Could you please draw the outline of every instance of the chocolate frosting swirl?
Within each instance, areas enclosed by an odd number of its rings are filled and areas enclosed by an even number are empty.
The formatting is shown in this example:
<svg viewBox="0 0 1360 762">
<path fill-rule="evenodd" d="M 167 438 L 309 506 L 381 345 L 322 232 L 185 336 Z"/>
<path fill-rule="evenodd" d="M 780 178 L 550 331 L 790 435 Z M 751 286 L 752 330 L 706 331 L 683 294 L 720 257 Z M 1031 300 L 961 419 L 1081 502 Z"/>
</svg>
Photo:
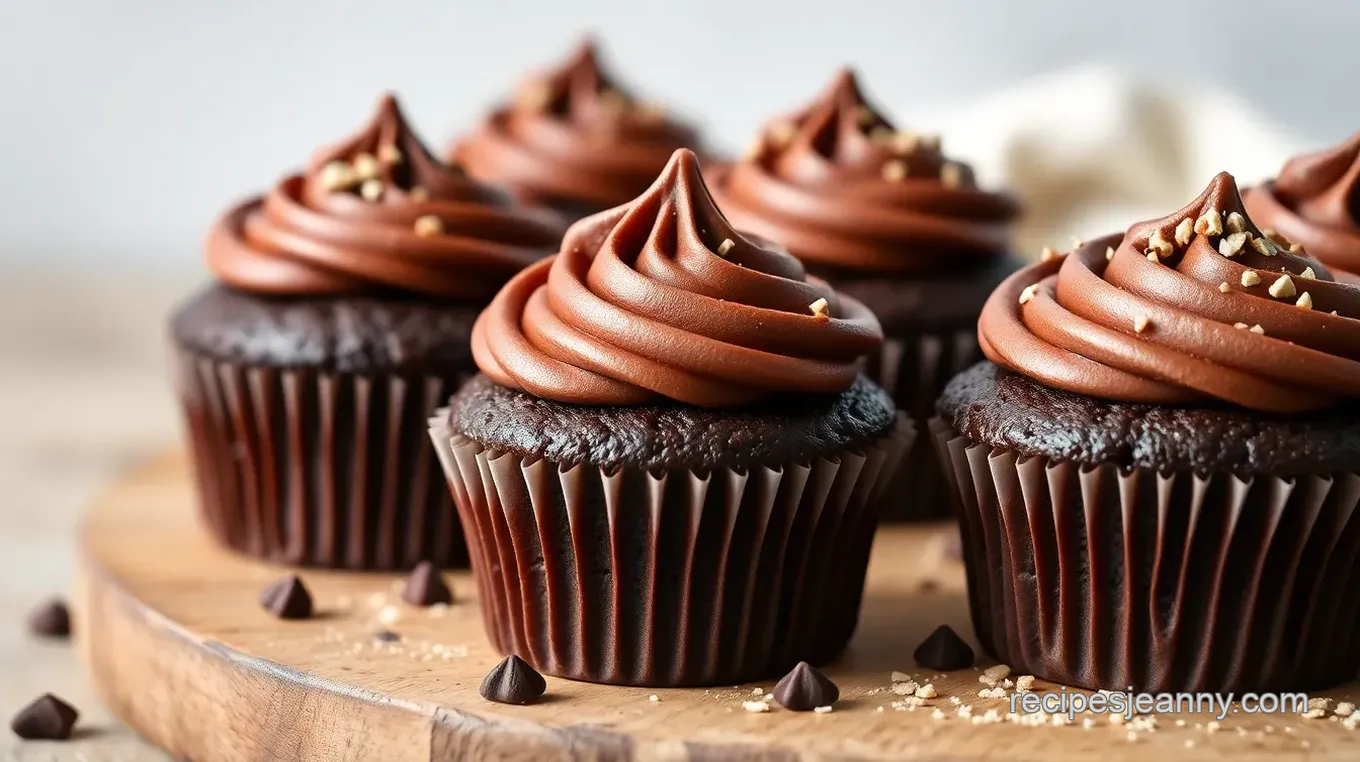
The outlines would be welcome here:
<svg viewBox="0 0 1360 762">
<path fill-rule="evenodd" d="M 840 393 L 854 383 L 860 358 L 878 347 L 883 337 L 877 320 L 865 306 L 806 276 L 800 262 L 774 245 L 737 233 L 714 204 L 702 180 L 694 153 L 678 149 L 654 184 L 633 203 L 581 220 L 569 230 L 559 256 L 533 265 L 510 281 L 481 316 L 473 330 L 473 353 L 479 368 L 496 382 L 544 398 L 575 404 L 629 405 L 665 398 L 703 407 L 738 406 L 783 393 Z"/>
<path fill-rule="evenodd" d="M 1352 273 L 1360 273 L 1360 132 L 1342 144 L 1314 154 L 1299 156 L 1288 161 L 1276 179 L 1246 192 L 1246 207 L 1254 219 L 1300 245 L 1310 254 L 1329 264 Z"/>
<path fill-rule="evenodd" d="M 206 246 L 208 267 L 223 283 L 250 292 L 274 295 L 330 296 L 395 290 L 437 297 L 488 298 L 515 272 L 555 250 L 566 224 L 554 213 L 517 206 L 508 195 L 471 179 L 460 169 L 435 159 L 408 125 L 394 97 L 385 94 L 367 126 L 347 139 L 316 154 L 303 173 L 286 177 L 261 198 L 249 199 L 227 212 L 213 227 Z"/>
<path fill-rule="evenodd" d="M 1338 282 L 1318 261 L 1289 252 L 1263 234 L 1243 213 L 1243 204 L 1233 177 L 1223 172 L 1192 204 L 1165 218 L 1133 225 L 1122 238 L 1111 236 L 1084 244 L 1069 255 L 1026 267 L 997 288 L 983 310 L 979 326 L 980 344 L 991 361 L 1053 387 L 1091 396 L 1131 402 L 1167 404 L 1221 400 L 1260 411 L 1283 412 L 1317 409 L 1360 396 L 1360 287 Z"/>
<path fill-rule="evenodd" d="M 530 76 L 512 102 L 497 108 L 470 134 L 457 141 L 451 154 L 476 177 L 508 187 L 527 202 L 569 206 L 599 211 L 630 201 L 649 186 L 676 148 L 697 146 L 697 135 L 692 128 L 668 117 L 658 107 L 637 101 L 602 70 L 594 41 L 587 40 L 558 68 Z"/>
<path fill-rule="evenodd" d="M 811 264 L 884 273 L 951 269 L 1004 255 L 1010 243 L 1010 224 L 1020 211 L 1017 201 L 1008 194 L 980 191 L 970 166 L 946 158 L 937 137 L 899 131 L 864 98 L 853 72 L 845 68 L 808 107 L 767 124 L 746 158 L 718 172 L 714 187 L 719 202 L 739 227 L 783 243 L 797 256 Z"/>
</svg>

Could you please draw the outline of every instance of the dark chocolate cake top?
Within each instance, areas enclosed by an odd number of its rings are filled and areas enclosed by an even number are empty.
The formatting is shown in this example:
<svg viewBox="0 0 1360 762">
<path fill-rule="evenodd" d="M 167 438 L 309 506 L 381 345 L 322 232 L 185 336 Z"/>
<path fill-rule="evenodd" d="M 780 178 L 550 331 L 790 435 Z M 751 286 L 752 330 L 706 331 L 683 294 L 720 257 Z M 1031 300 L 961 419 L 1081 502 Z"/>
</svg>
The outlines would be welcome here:
<svg viewBox="0 0 1360 762">
<path fill-rule="evenodd" d="M 1082 244 L 1068 256 L 1054 256 L 1015 273 L 992 294 L 981 315 L 978 339 L 992 361 L 1053 387 L 1105 399 L 1147 404 L 1192 404 L 1219 401 L 1259 411 L 1282 413 L 1321 409 L 1360 398 L 1360 287 L 1338 278 L 1295 245 L 1267 234 L 1246 217 L 1238 189 L 1231 175 L 1222 172 L 1192 203 L 1167 217 L 1133 225 L 1126 233 Z"/>
<path fill-rule="evenodd" d="M 1060 461 L 1148 468 L 1164 472 L 1191 471 L 1201 474 L 1232 472 L 1244 477 L 1261 474 L 1282 476 L 1360 472 L 1360 406 L 1353 404 L 1330 410 L 1284 415 L 1264 414 L 1225 404 L 1193 406 L 1153 405 L 1110 401 L 1053 388 L 985 361 L 959 375 L 949 384 L 938 404 L 939 413 L 956 431 L 975 442 Z"/>
<path fill-rule="evenodd" d="M 879 347 L 883 337 L 876 317 L 858 301 L 839 295 L 824 283 L 808 278 L 801 263 L 775 245 L 737 233 L 713 202 L 702 179 L 696 155 L 681 148 L 650 188 L 630 204 L 583 219 L 570 228 L 559 255 L 529 267 L 509 282 L 478 321 L 471 344 L 479 369 L 499 383 L 549 399 L 581 405 L 636 405 L 664 399 L 705 407 L 737 407 L 782 394 L 836 394 L 850 387 L 858 373 L 859 360 Z"/>
<path fill-rule="evenodd" d="M 302 173 L 287 176 L 261 197 L 249 199 L 228 211 L 211 230 L 206 249 L 209 268 L 222 282 L 243 290 L 266 295 L 321 296 L 397 291 L 443 298 L 488 298 L 516 271 L 557 249 L 565 224 L 554 212 L 520 206 L 506 193 L 472 179 L 461 168 L 442 163 L 432 155 L 408 124 L 393 95 L 384 95 L 368 124 L 349 138 L 318 152 Z"/>
<path fill-rule="evenodd" d="M 469 381 L 452 399 L 448 417 L 451 430 L 493 449 L 570 465 L 585 463 L 599 467 L 677 470 L 703 470 L 717 468 L 750 468 L 768 464 L 807 463 L 814 459 L 863 448 L 887 432 L 895 423 L 895 408 L 887 394 L 862 377 L 841 395 L 798 395 L 768 400 L 734 412 L 670 403 L 628 406 L 585 406 L 557 402 L 496 384 L 484 375 Z"/>
</svg>

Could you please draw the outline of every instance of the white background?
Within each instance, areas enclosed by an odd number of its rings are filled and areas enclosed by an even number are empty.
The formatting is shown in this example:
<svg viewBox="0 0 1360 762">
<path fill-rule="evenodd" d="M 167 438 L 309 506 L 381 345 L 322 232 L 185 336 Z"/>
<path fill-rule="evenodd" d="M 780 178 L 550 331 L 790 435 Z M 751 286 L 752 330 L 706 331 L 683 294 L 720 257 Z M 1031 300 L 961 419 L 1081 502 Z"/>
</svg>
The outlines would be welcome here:
<svg viewBox="0 0 1360 762">
<path fill-rule="evenodd" d="M 1152 82 L 1219 86 L 1245 99 L 1310 144 L 1330 143 L 1360 128 L 1360 105 L 1352 81 L 1360 59 L 1360 3 L 1347 0 L 1146 0 L 1113 2 L 989 0 L 785 2 L 515 2 L 440 0 L 397 2 L 222 0 L 0 0 L 0 265 L 97 271 L 135 262 L 188 271 L 199 266 L 199 238 L 214 214 L 235 197 L 261 187 L 324 143 L 358 126 L 380 89 L 397 89 L 426 138 L 439 145 L 509 89 L 526 69 L 561 57 L 581 30 L 595 30 L 605 42 L 609 61 L 637 91 L 702 119 L 719 146 L 743 145 L 760 118 L 804 100 L 842 63 L 855 62 L 872 92 L 902 122 L 929 129 L 914 119 L 1037 75 L 1082 62 L 1111 63 Z M 1070 120 L 1082 119 L 1082 103 L 1071 103 Z"/>
</svg>

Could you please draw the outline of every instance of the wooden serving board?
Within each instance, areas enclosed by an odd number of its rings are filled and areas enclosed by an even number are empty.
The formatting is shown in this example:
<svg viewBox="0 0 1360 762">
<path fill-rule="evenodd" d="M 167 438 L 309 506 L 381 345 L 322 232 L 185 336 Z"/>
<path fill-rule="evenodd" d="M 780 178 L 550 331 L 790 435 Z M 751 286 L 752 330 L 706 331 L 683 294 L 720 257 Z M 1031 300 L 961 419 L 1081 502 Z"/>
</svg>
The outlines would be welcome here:
<svg viewBox="0 0 1360 762">
<path fill-rule="evenodd" d="M 830 713 L 749 712 L 742 707 L 773 682 L 706 689 L 654 690 L 603 686 L 548 678 L 548 693 L 540 704 L 521 707 L 487 703 L 476 692 L 483 675 L 499 660 L 484 637 L 473 584 L 466 573 L 449 575 L 460 601 L 447 609 L 421 610 L 400 603 L 395 576 L 303 571 L 320 615 L 309 621 L 283 622 L 270 618 L 256 603 L 260 589 L 285 571 L 220 549 L 196 526 L 186 460 L 173 454 L 129 474 L 94 503 L 82 527 L 76 614 L 80 654 L 99 692 L 115 713 L 157 745 L 194 762 L 317 760 L 731 760 L 1034 759 L 1038 760 L 1241 759 L 1360 759 L 1360 734 L 1336 719 L 1237 714 L 1212 729 L 1208 715 L 1162 715 L 1139 721 L 1137 730 L 1097 715 L 1087 724 L 1033 726 L 1005 720 L 1007 701 L 978 697 L 980 668 L 936 676 L 913 665 L 914 647 L 940 623 L 949 623 L 971 640 L 960 565 L 946 556 L 947 525 L 884 528 L 876 544 L 860 628 L 847 654 L 826 671 L 841 687 L 842 699 Z M 939 695 L 913 711 L 891 689 L 894 670 L 933 684 Z M 380 643 L 372 634 L 384 628 L 401 634 L 399 643 Z M 1338 700 L 1360 695 L 1354 685 L 1326 694 Z"/>
</svg>

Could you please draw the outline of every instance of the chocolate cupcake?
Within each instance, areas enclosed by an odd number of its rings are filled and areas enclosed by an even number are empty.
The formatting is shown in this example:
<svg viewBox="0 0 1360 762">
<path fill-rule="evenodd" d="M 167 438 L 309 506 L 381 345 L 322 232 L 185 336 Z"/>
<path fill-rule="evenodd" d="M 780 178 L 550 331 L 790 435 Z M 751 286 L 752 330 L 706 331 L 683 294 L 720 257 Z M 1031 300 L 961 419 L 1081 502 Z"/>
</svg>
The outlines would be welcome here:
<svg viewBox="0 0 1360 762">
<path fill-rule="evenodd" d="M 204 523 L 225 545 L 262 558 L 285 563 L 362 569 L 403 568 L 425 559 L 443 565 L 465 562 L 466 551 L 451 503 L 426 442 L 426 418 L 462 380 L 476 373 L 468 340 L 476 316 L 503 283 L 521 268 L 556 250 L 565 226 L 551 211 L 526 209 L 430 156 L 390 96 L 382 98 L 370 123 L 350 138 L 318 152 L 304 172 L 287 176 L 262 196 L 237 204 L 215 224 L 207 242 L 207 263 L 219 282 L 182 305 L 171 318 L 179 382 Z"/>
<path fill-rule="evenodd" d="M 1012 222 L 1020 210 L 1011 195 L 978 189 L 970 166 L 945 157 L 938 137 L 900 131 L 866 100 L 851 70 L 842 70 L 824 92 L 800 111 L 771 121 L 743 160 L 715 172 L 715 197 L 737 226 L 783 244 L 835 288 L 863 302 L 879 317 L 887 340 L 869 360 L 866 373 L 892 395 L 899 406 L 920 420 L 928 418 L 942 386 L 956 373 L 981 359 L 975 339 L 977 315 L 991 290 L 1020 264 L 1008 254 Z M 916 495 L 914 515 L 903 502 L 888 509 L 890 518 L 940 516 L 949 509 L 933 454 L 923 438 L 893 492 Z"/>
<path fill-rule="evenodd" d="M 1360 132 L 1342 144 L 1322 152 L 1295 157 L 1287 162 L 1276 179 L 1246 192 L 1245 201 L 1249 214 L 1287 247 L 1298 246 L 1331 267 L 1346 271 L 1342 279 L 1355 280 L 1348 275 L 1360 273 Z"/>
<path fill-rule="evenodd" d="M 430 423 L 468 538 L 488 634 L 496 647 L 554 675 L 605 683 L 662 686 L 726 684 L 780 675 L 799 662 L 826 663 L 844 648 L 856 624 L 871 541 L 886 482 L 915 432 L 876 385 L 857 375 L 858 361 L 882 341 L 878 322 L 864 305 L 806 277 L 799 261 L 771 244 L 737 233 L 713 203 L 701 179 L 696 156 L 681 149 L 647 191 L 633 203 L 580 221 L 569 230 L 560 255 L 526 269 L 506 286 L 476 324 L 472 346 L 483 375 L 469 382 Z"/>
<path fill-rule="evenodd" d="M 989 360 L 950 382 L 931 428 L 960 501 L 971 607 L 979 640 L 994 658 L 1043 679 L 1090 688 L 1155 691 L 1299 691 L 1325 688 L 1354 676 L 1360 664 L 1360 594 L 1343 582 L 1360 573 L 1360 290 L 1337 280 L 1322 264 L 1276 245 L 1246 215 L 1234 180 L 1223 173 L 1190 205 L 1167 217 L 1083 245 L 1065 257 L 1029 266 L 1001 284 L 983 309 L 978 336 Z"/>
<path fill-rule="evenodd" d="M 573 219 L 624 204 L 648 188 L 677 147 L 698 148 L 696 130 L 668 116 L 662 108 L 636 99 L 602 70 L 594 41 L 586 40 L 561 66 L 529 76 L 510 103 L 496 107 L 474 131 L 456 140 L 449 154 L 475 177 L 507 187 L 527 203 L 549 205 Z"/>
</svg>

